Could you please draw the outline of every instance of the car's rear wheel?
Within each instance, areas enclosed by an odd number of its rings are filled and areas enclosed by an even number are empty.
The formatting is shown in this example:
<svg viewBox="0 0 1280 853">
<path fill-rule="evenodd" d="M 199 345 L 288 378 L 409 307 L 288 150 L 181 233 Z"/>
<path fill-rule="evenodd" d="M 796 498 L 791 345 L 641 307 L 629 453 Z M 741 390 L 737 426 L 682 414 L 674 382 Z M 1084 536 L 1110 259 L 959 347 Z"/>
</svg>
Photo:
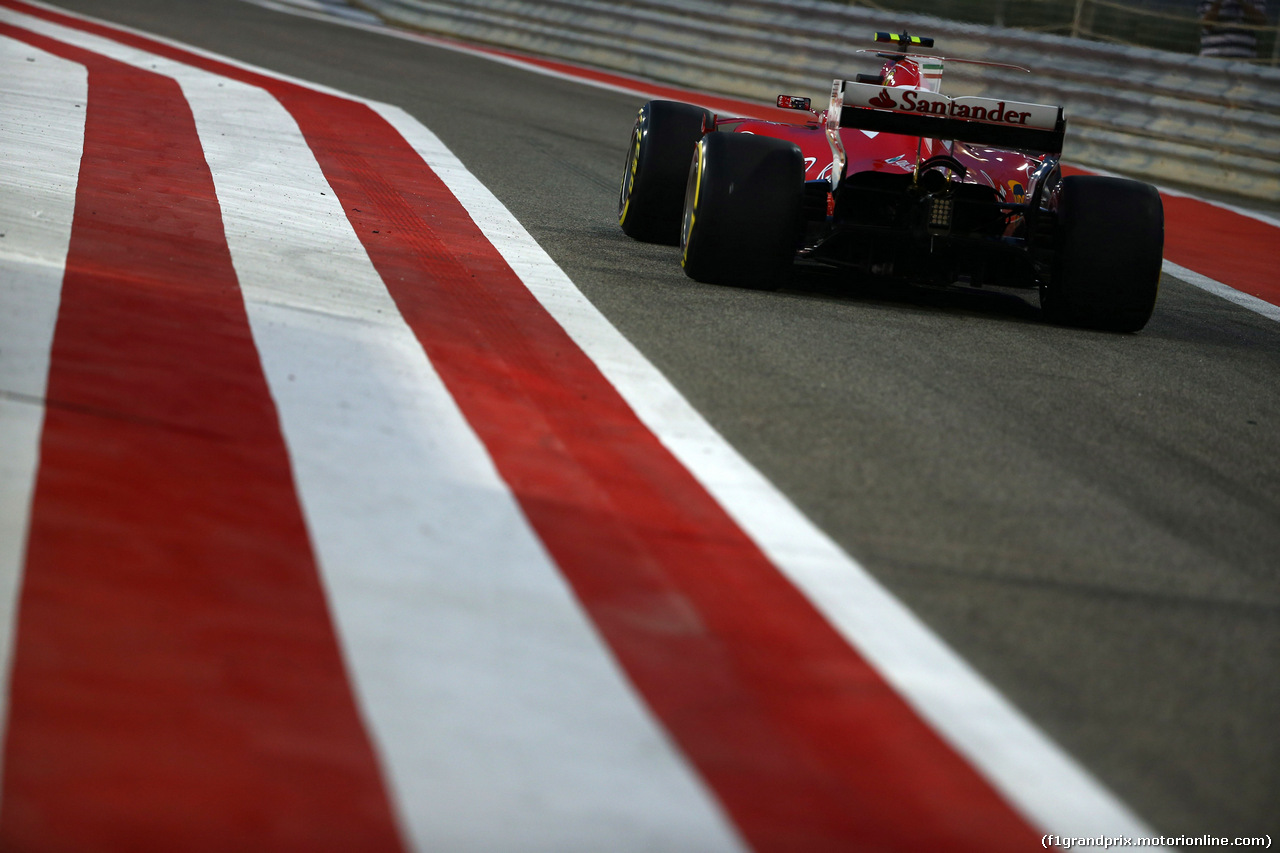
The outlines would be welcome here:
<svg viewBox="0 0 1280 853">
<path fill-rule="evenodd" d="M 695 145 L 704 132 L 714 127 L 714 117 L 709 111 L 692 105 L 670 101 L 649 101 L 641 108 L 632 132 L 619 197 L 618 218 L 623 231 L 632 238 L 648 242 L 675 244 L 679 238 L 684 190 L 688 164 Z"/>
<path fill-rule="evenodd" d="M 1056 229 L 1057 254 L 1051 279 L 1041 292 L 1041 305 L 1046 318 L 1054 322 L 1112 331 L 1131 332 L 1144 328 L 1154 309 L 1161 274 L 1164 227 L 1162 202 L 1156 188 L 1141 182 L 1101 176 L 1070 176 L 1063 179 L 1057 194 Z"/>
<path fill-rule="evenodd" d="M 802 154 L 794 143 L 769 137 L 732 133 L 711 133 L 697 143 L 688 176 L 681 233 L 682 265 L 686 274 L 697 281 L 759 288 L 778 287 L 790 268 L 803 224 L 802 203 L 805 170 Z"/>
</svg>

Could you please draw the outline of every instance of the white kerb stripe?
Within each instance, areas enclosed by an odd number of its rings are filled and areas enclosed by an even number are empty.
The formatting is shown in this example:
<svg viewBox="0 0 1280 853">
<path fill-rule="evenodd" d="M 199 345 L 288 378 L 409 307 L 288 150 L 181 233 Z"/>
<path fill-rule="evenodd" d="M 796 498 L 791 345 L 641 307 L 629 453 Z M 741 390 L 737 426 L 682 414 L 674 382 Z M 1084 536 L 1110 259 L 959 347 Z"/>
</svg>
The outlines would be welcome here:
<svg viewBox="0 0 1280 853">
<path fill-rule="evenodd" d="M 938 732 L 974 765 L 1031 823 L 1047 832 L 1080 835 L 1150 834 L 1130 811 L 1039 730 L 780 493 L 703 419 L 660 372 L 601 315 L 503 205 L 462 166 L 437 138 L 397 107 L 375 105 L 408 139 L 466 207 L 477 224 L 539 300 L 615 386 L 644 423 L 695 476 L 780 569 Z"/>
<path fill-rule="evenodd" d="M 7 716 L 7 691 L 14 633 L 16 600 L 21 581 L 44 414 L 51 351 L 73 219 L 76 185 L 83 146 L 87 81 L 87 69 L 9 38 L 0 37 L 0 664 L 3 668 L 6 697 L 0 705 L 0 731 Z"/>
<path fill-rule="evenodd" d="M 398 313 L 290 118 L 268 98 L 184 80 L 218 190 L 234 261 L 293 459 L 295 473 L 353 674 L 394 785 L 399 810 L 418 849 L 624 850 L 737 848 L 730 831 L 620 676 L 475 436 Z"/>
<path fill-rule="evenodd" d="M 736 833 L 634 693 L 588 621 L 390 298 L 293 120 L 267 92 L 83 33 L 31 20 L 54 37 L 178 80 L 191 106 L 223 212 L 228 244 L 293 464 L 295 478 L 359 701 L 388 773 L 395 805 L 415 848 L 422 850 L 741 850 Z"/>
<path fill-rule="evenodd" d="M 1275 321 L 1280 321 L 1280 307 L 1238 290 L 1194 271 L 1165 260 L 1162 267 L 1163 272 L 1242 307 Z"/>
</svg>

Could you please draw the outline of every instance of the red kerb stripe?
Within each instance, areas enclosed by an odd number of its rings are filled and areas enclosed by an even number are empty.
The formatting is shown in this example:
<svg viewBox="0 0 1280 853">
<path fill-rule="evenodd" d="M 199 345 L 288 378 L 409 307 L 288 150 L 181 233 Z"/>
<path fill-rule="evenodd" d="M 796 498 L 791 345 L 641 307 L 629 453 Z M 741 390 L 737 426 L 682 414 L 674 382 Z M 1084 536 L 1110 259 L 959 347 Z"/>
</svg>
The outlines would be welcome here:
<svg viewBox="0 0 1280 853">
<path fill-rule="evenodd" d="M 1280 256 L 1280 229 L 1261 221 L 1195 199 L 1165 194 L 1163 198 L 1166 221 L 1165 257 L 1170 261 L 1273 304 L 1280 305 L 1280 274 L 1275 263 Z"/>
<path fill-rule="evenodd" d="M 219 208 L 188 107 L 175 81 L 0 24 L 0 31 L 90 69 L 84 151 L 48 386 L 48 401 L 21 598 L 5 754 L 0 849 L 21 851 L 399 850 L 399 839 L 374 756 L 351 695 L 297 501 L 285 449 L 224 239 Z"/>
</svg>

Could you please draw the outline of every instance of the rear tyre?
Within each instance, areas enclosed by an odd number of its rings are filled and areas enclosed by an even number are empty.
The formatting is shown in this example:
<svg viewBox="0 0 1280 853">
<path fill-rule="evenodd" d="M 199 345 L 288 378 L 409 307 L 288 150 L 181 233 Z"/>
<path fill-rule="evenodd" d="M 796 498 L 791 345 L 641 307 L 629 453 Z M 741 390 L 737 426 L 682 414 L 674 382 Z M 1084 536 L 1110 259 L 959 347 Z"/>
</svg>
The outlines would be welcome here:
<svg viewBox="0 0 1280 853">
<path fill-rule="evenodd" d="M 1119 332 L 1136 332 L 1145 326 L 1151 316 L 1157 296 L 1162 263 L 1164 224 L 1162 202 L 1156 188 L 1141 182 L 1099 176 L 1071 176 L 1063 179 L 1057 194 L 1057 255 L 1050 283 L 1041 290 L 1041 304 L 1045 317 L 1053 322 Z"/>
<path fill-rule="evenodd" d="M 670 101 L 649 101 L 641 108 L 632 132 L 620 191 L 618 217 L 624 233 L 635 239 L 647 242 L 675 244 L 679 238 L 683 200 L 688 164 L 695 145 L 704 132 L 714 127 L 714 116 L 707 110 L 687 104 Z"/>
<path fill-rule="evenodd" d="M 777 287 L 789 272 L 803 224 L 802 203 L 805 170 L 802 154 L 794 143 L 769 137 L 732 133 L 714 133 L 704 136 L 696 146 L 688 176 L 681 233 L 682 267 L 688 276 L 698 281 L 756 288 Z"/>
</svg>

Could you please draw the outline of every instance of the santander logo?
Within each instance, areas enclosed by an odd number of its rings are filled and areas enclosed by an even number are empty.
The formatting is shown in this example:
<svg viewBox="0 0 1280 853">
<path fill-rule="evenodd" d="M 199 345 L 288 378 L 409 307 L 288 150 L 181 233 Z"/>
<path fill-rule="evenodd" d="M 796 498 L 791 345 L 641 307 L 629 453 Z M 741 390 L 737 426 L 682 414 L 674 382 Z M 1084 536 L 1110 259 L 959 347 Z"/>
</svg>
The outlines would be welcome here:
<svg viewBox="0 0 1280 853">
<path fill-rule="evenodd" d="M 898 104 L 890 96 L 886 88 L 882 88 L 881 93 L 869 101 L 870 105 L 878 108 L 887 109 L 898 109 Z"/>
<path fill-rule="evenodd" d="M 1006 108 L 1006 102 L 1001 101 L 994 104 L 984 101 L 979 105 L 971 105 L 957 102 L 945 96 L 935 96 L 931 98 L 928 93 L 905 90 L 902 95 L 904 103 L 901 109 L 921 113 L 1008 124 L 1025 125 L 1032 112 Z"/>
<path fill-rule="evenodd" d="M 1056 126 L 1061 108 L 1047 105 L 1018 103 L 971 96 L 952 98 L 942 94 L 909 87 L 894 88 L 892 95 L 887 87 L 850 82 L 844 86 L 844 104 L 898 112 L 1051 130 Z"/>
</svg>

